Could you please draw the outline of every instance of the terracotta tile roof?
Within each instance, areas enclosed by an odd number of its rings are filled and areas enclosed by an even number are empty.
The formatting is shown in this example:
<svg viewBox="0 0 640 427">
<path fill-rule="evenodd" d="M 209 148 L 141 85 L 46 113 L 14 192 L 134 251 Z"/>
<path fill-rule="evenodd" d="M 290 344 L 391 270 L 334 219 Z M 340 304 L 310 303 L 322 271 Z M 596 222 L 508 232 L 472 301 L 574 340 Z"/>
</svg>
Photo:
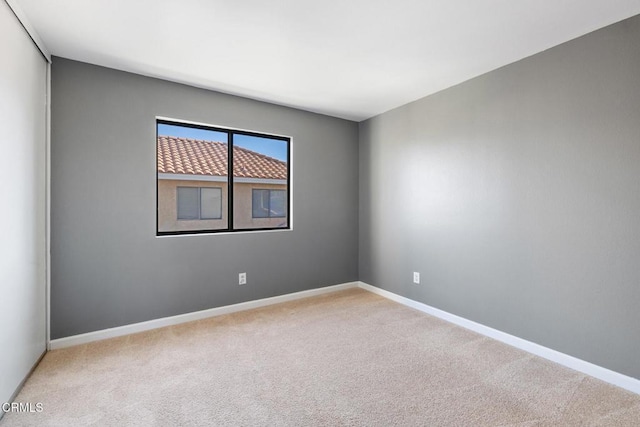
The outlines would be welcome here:
<svg viewBox="0 0 640 427">
<path fill-rule="evenodd" d="M 227 165 L 227 144 L 223 143 L 167 136 L 159 136 L 157 142 L 157 168 L 159 173 L 204 175 L 217 176 L 226 176 L 228 172 Z M 287 179 L 287 166 L 286 162 L 240 147 L 234 147 L 234 177 L 273 179 Z"/>
</svg>

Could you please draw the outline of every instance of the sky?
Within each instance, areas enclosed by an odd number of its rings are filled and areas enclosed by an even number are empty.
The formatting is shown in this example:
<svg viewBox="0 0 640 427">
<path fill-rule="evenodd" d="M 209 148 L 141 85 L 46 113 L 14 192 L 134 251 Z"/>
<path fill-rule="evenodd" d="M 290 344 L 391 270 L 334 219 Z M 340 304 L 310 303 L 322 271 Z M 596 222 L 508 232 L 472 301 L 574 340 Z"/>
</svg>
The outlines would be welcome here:
<svg viewBox="0 0 640 427">
<path fill-rule="evenodd" d="M 268 138 L 234 134 L 234 145 L 248 149 L 287 162 L 287 144 L 285 141 Z M 227 133 L 189 127 L 164 124 L 158 124 L 158 135 L 180 137 L 227 143 Z"/>
</svg>

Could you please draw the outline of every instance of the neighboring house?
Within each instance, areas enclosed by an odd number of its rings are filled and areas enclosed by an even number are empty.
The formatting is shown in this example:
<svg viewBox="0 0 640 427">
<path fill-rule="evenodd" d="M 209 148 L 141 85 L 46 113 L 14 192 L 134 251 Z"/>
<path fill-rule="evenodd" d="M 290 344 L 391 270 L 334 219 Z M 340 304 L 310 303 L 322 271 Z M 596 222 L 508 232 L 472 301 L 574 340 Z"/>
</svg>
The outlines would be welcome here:
<svg viewBox="0 0 640 427">
<path fill-rule="evenodd" d="M 228 145 L 224 143 L 167 136 L 159 136 L 157 142 L 158 216 L 158 232 L 227 229 L 228 225 L 228 180 Z M 287 227 L 287 163 L 271 157 L 243 148 L 234 146 L 234 169 L 233 205 L 234 229 L 246 229 Z"/>
</svg>

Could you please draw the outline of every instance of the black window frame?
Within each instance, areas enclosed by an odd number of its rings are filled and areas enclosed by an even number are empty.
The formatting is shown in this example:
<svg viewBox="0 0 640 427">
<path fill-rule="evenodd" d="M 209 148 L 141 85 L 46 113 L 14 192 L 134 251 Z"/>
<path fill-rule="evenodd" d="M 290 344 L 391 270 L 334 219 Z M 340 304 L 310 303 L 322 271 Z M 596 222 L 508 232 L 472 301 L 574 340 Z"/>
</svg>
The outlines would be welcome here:
<svg viewBox="0 0 640 427">
<path fill-rule="evenodd" d="M 163 124 L 218 132 L 227 134 L 228 153 L 227 164 L 227 194 L 226 198 L 227 206 L 227 227 L 220 229 L 207 229 L 159 231 L 159 217 L 160 204 L 159 197 L 159 173 L 156 161 L 156 236 L 207 234 L 230 233 L 240 233 L 262 231 L 282 231 L 291 230 L 291 206 L 292 202 L 291 183 L 291 137 L 260 132 L 188 122 L 162 118 L 156 118 L 155 129 L 156 160 L 158 156 L 158 125 Z M 235 228 L 233 224 L 234 218 L 234 206 L 233 147 L 233 135 L 242 135 L 277 140 L 285 142 L 287 147 L 286 169 L 287 167 L 286 188 L 286 196 L 285 206 L 287 214 L 283 217 L 277 217 L 286 219 L 286 225 L 277 227 Z M 222 196 L 224 201 L 224 190 Z M 250 216 L 253 218 L 253 211 Z"/>
</svg>

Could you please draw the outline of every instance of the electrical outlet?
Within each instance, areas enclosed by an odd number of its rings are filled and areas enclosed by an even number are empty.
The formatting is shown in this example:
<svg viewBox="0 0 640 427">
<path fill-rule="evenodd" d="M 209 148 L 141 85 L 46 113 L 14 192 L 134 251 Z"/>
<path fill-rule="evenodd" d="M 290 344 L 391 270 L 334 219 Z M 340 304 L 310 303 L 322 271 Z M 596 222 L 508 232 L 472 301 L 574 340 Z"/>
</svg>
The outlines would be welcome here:
<svg viewBox="0 0 640 427">
<path fill-rule="evenodd" d="M 420 284 L 420 273 L 418 272 L 413 272 L 413 283 L 416 284 Z"/>
<path fill-rule="evenodd" d="M 239 285 L 243 285 L 247 283 L 247 274 L 246 272 L 244 273 L 239 273 Z"/>
</svg>

